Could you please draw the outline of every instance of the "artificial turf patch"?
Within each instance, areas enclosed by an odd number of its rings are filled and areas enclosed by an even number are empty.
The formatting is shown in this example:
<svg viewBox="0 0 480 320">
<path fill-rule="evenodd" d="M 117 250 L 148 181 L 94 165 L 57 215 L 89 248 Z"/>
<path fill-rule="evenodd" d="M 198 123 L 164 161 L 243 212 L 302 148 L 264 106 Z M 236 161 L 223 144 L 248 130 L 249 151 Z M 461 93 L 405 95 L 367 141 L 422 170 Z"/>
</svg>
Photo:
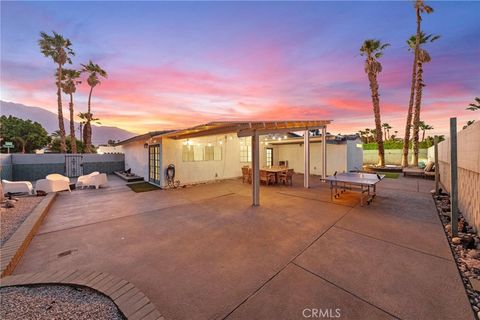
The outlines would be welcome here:
<svg viewBox="0 0 480 320">
<path fill-rule="evenodd" d="M 399 173 L 389 172 L 377 172 L 377 174 L 381 175 L 385 175 L 385 178 L 395 179 L 399 179 L 398 178 L 400 174 Z"/>
<path fill-rule="evenodd" d="M 159 187 L 154 185 L 147 182 L 143 182 L 141 183 L 135 183 L 127 184 L 128 187 L 133 191 L 137 193 L 152 191 L 162 189 Z"/>
</svg>

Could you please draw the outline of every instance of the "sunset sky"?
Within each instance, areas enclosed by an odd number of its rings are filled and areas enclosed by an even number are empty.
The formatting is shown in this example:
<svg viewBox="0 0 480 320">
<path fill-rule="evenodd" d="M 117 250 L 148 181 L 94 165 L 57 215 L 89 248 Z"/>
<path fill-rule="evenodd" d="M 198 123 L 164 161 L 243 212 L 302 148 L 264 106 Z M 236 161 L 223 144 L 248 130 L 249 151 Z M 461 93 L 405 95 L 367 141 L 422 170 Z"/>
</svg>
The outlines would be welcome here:
<svg viewBox="0 0 480 320">
<path fill-rule="evenodd" d="M 53 76 L 55 67 L 52 61 L 42 56 L 37 43 L 40 31 L 50 32 L 55 30 L 71 40 L 75 54 L 73 68 L 91 59 L 109 72 L 109 77 L 93 91 L 93 112 L 103 123 L 139 133 L 154 130 L 181 128 L 214 120 L 330 119 L 334 121 L 329 131 L 333 133 L 353 133 L 360 129 L 374 126 L 368 81 L 363 69 L 364 58 L 359 55 L 359 49 L 364 39 L 375 37 L 391 44 L 382 59 L 383 71 L 379 76 L 381 100 L 382 121 L 390 123 L 399 133 L 403 131 L 408 102 L 413 54 L 408 51 L 405 40 L 415 32 L 415 15 L 412 2 L 185 2 L 1 2 L 1 99 L 56 111 L 56 92 Z M 440 35 L 440 40 L 425 47 L 431 54 L 432 62 L 425 65 L 425 86 L 422 119 L 436 128 L 429 133 L 447 133 L 448 117 L 457 116 L 461 127 L 467 120 L 480 118 L 480 114 L 464 110 L 480 93 L 480 29 L 478 21 L 480 2 L 430 2 L 436 11 L 424 18 L 424 31 Z M 76 96 L 76 110 L 85 112 L 88 90 L 86 83 L 81 85 Z"/>
</svg>

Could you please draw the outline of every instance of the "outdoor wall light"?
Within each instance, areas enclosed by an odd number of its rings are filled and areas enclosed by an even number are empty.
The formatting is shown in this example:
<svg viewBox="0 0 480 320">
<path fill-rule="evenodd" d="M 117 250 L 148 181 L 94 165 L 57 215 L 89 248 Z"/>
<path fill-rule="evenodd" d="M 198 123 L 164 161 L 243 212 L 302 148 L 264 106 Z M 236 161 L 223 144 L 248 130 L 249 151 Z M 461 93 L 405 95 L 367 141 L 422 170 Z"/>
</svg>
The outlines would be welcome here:
<svg viewBox="0 0 480 320">
<path fill-rule="evenodd" d="M 145 149 L 147 149 L 149 145 L 148 143 L 145 143 L 144 146 Z"/>
</svg>

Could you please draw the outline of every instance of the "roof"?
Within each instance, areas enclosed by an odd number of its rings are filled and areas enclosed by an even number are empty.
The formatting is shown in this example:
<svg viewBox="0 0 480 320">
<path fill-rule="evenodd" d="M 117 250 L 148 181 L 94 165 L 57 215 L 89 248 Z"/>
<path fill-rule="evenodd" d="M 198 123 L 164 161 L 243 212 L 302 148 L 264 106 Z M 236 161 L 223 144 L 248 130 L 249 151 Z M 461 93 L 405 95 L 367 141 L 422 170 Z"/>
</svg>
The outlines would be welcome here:
<svg viewBox="0 0 480 320">
<path fill-rule="evenodd" d="M 152 137 L 161 135 L 167 133 L 174 131 L 172 130 L 164 130 L 160 131 L 153 131 L 140 135 L 135 136 L 122 141 L 120 141 L 114 144 L 114 146 L 122 145 L 125 144 L 141 140 L 146 140 L 152 138 Z"/>
<path fill-rule="evenodd" d="M 331 120 L 292 120 L 288 121 L 217 121 L 167 133 L 160 136 L 175 139 L 184 139 L 212 135 L 232 133 L 236 133 L 240 137 L 252 136 L 255 132 L 261 134 L 275 133 L 318 129 L 326 127 L 326 125 L 331 123 Z"/>
<path fill-rule="evenodd" d="M 133 137 L 119 142 L 114 145 L 121 145 L 140 140 L 147 140 L 154 137 L 159 138 L 184 139 L 212 135 L 235 133 L 240 137 L 252 136 L 256 131 L 258 134 L 281 133 L 289 133 L 294 131 L 313 130 L 323 128 L 332 121 L 330 120 L 292 120 L 288 121 L 219 121 L 211 122 L 180 130 L 173 130 L 155 131 Z"/>
</svg>

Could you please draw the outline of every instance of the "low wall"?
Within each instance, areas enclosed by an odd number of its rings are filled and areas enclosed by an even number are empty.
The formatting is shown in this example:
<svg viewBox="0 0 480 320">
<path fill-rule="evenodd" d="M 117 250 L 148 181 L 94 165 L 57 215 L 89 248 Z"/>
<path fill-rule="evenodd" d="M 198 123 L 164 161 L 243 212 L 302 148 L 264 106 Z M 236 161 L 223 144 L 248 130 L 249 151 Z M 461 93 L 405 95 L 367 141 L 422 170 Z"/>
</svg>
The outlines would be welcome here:
<svg viewBox="0 0 480 320">
<path fill-rule="evenodd" d="M 8 175 L 10 169 L 10 179 L 18 181 L 21 180 L 33 181 L 44 178 L 47 174 L 58 173 L 66 176 L 65 161 L 65 154 L 10 154 L 10 168 L 2 163 L 2 178 Z M 94 171 L 98 171 L 104 173 L 111 173 L 118 170 L 124 170 L 124 154 L 82 154 L 83 174 L 88 174 Z M 6 168 L 5 173 L 3 168 Z"/>
<path fill-rule="evenodd" d="M 465 129 L 460 131 L 457 136 L 457 150 L 458 172 L 458 194 L 459 208 L 471 225 L 475 226 L 476 230 L 480 230 L 480 122 L 477 122 Z M 438 144 L 439 152 L 439 165 L 440 181 L 445 190 L 450 191 L 450 138 Z M 434 147 L 429 148 L 429 155 L 433 160 L 434 156 Z"/>
<path fill-rule="evenodd" d="M 401 165 L 402 159 L 402 149 L 385 149 L 385 163 L 389 165 Z M 363 150 L 363 164 L 378 164 L 378 150 Z M 427 149 L 419 149 L 419 161 L 427 161 Z M 413 151 L 409 151 L 409 164 L 413 164 Z"/>
</svg>

